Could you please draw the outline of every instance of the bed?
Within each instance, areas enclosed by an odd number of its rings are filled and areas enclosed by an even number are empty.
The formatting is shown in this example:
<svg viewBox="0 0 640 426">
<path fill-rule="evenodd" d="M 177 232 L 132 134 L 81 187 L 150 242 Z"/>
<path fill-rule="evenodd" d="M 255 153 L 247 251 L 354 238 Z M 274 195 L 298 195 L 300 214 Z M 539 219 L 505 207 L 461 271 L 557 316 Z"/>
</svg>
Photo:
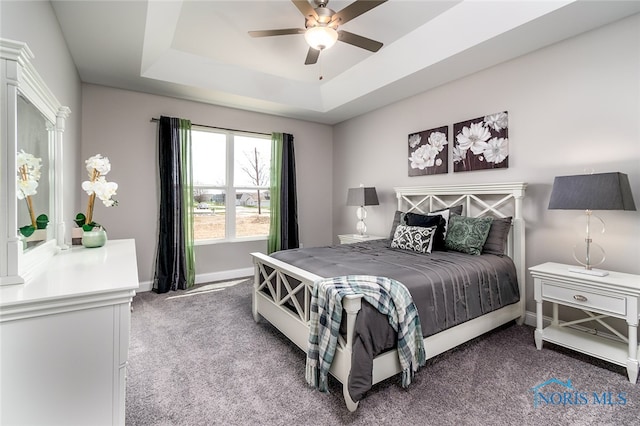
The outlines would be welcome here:
<svg viewBox="0 0 640 426">
<path fill-rule="evenodd" d="M 432 251 L 428 261 L 458 264 L 466 256 L 473 263 L 484 263 L 492 256 L 491 261 L 512 263 L 515 275 L 516 297 L 497 308 L 489 308 L 488 312 L 472 319 L 461 318 L 447 327 L 438 327 L 428 332 L 430 321 L 420 320 L 427 323 L 424 341 L 427 358 L 431 358 L 510 321 L 517 320 L 521 323 L 524 318 L 525 298 L 525 269 L 524 242 L 525 229 L 522 214 L 522 205 L 526 183 L 508 183 L 403 187 L 394 188 L 397 199 L 398 211 L 422 214 L 461 205 L 464 216 L 475 218 L 490 217 L 512 219 L 503 255 L 487 255 L 475 256 L 468 254 L 452 253 Z M 330 248 L 303 249 L 300 253 L 287 251 L 278 253 L 280 259 L 260 253 L 252 253 L 255 269 L 252 307 L 254 319 L 258 321 L 262 317 L 278 329 L 303 351 L 307 351 L 311 297 L 314 281 L 344 273 L 361 272 L 348 269 L 343 270 L 321 266 L 307 267 L 306 259 L 297 260 L 295 255 L 312 256 L 324 256 L 334 250 L 338 251 L 332 255 L 344 258 L 360 255 L 350 253 L 359 251 L 372 258 L 376 256 L 375 250 L 383 250 L 383 246 L 389 244 L 390 240 L 379 240 L 368 243 Z M 354 365 L 353 358 L 359 348 L 355 344 L 356 326 L 362 327 L 363 318 L 373 323 L 370 306 L 359 296 L 346 296 L 343 302 L 343 330 L 329 373 L 342 383 L 345 402 L 349 411 L 355 411 L 359 405 L 350 392 L 350 377 L 360 366 Z M 375 384 L 401 372 L 397 351 L 390 348 L 372 358 L 371 383 Z M 383 276 L 384 270 L 372 265 L 372 275 Z M 390 273 L 399 273 L 390 269 Z"/>
</svg>

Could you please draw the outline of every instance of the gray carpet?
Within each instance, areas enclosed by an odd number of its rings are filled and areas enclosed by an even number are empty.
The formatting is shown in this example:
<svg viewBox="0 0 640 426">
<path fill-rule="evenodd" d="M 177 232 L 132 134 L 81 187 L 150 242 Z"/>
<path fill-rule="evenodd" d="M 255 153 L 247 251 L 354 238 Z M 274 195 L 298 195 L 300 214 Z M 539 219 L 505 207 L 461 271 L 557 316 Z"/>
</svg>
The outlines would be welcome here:
<svg viewBox="0 0 640 426">
<path fill-rule="evenodd" d="M 409 389 L 401 389 L 399 376 L 374 386 L 355 413 L 348 412 L 342 399 L 341 385 L 335 380 L 330 381 L 330 393 L 324 394 L 308 388 L 304 380 L 305 355 L 264 320 L 256 325 L 251 315 L 251 288 L 247 280 L 229 288 L 199 287 L 203 291 L 196 295 L 182 291 L 167 294 L 143 293 L 134 297 L 126 402 L 126 420 L 128 425 L 329 425 L 337 424 L 372 425 L 625 425 L 640 424 L 640 385 L 629 384 L 623 368 L 547 344 L 542 351 L 535 350 L 532 327 L 512 324 L 487 334 L 433 359 L 417 373 Z M 571 380 L 571 391 L 557 382 L 540 389 L 551 402 L 534 407 L 533 387 L 554 378 L 564 382 Z"/>
</svg>

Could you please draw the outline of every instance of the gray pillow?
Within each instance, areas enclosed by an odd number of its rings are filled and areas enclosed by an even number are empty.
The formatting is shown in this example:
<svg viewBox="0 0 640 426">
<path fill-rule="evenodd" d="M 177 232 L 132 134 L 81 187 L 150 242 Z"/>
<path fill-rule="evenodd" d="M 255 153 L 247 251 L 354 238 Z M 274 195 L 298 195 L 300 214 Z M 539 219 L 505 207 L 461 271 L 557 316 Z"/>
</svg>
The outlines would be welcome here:
<svg viewBox="0 0 640 426">
<path fill-rule="evenodd" d="M 501 256 L 505 254 L 505 250 L 508 236 L 512 222 L 512 216 L 502 218 L 494 218 L 491 225 L 488 235 L 483 247 L 482 252 L 483 253 L 493 254 Z"/>
<path fill-rule="evenodd" d="M 391 248 L 395 248 L 414 251 L 421 253 L 431 253 L 432 247 L 433 237 L 436 231 L 436 226 L 430 227 L 407 226 L 401 224 L 397 226 L 391 245 Z"/>
<path fill-rule="evenodd" d="M 394 217 L 389 237 L 389 240 L 392 240 L 394 236 L 396 229 L 399 224 L 404 223 L 404 212 L 399 211 L 395 211 Z"/>
<path fill-rule="evenodd" d="M 450 215 L 462 215 L 463 205 L 461 204 L 459 205 L 458 205 L 442 209 L 431 212 L 432 213 L 437 213 L 445 210 L 449 210 L 450 211 Z"/>
<path fill-rule="evenodd" d="M 474 218 L 455 215 L 450 218 L 448 229 L 445 240 L 445 245 L 446 249 L 476 255 L 481 254 L 482 249 L 487 238 L 493 219 L 492 217 Z"/>
</svg>

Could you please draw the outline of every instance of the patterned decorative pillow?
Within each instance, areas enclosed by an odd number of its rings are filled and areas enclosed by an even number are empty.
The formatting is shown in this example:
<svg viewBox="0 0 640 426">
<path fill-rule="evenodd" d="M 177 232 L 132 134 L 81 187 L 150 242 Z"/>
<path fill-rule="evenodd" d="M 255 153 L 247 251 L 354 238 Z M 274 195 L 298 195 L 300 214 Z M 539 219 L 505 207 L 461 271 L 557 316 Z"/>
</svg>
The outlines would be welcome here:
<svg viewBox="0 0 640 426">
<path fill-rule="evenodd" d="M 448 231 L 445 240 L 445 246 L 447 249 L 475 255 L 481 254 L 482 249 L 487 238 L 493 219 L 492 217 L 474 218 L 470 217 L 453 215 L 449 221 Z"/>
<path fill-rule="evenodd" d="M 409 226 L 401 224 L 397 226 L 391 245 L 391 248 L 396 248 L 414 251 L 421 253 L 431 253 L 433 240 L 433 237 L 436 231 L 437 226 L 429 227 L 425 227 Z"/>
</svg>

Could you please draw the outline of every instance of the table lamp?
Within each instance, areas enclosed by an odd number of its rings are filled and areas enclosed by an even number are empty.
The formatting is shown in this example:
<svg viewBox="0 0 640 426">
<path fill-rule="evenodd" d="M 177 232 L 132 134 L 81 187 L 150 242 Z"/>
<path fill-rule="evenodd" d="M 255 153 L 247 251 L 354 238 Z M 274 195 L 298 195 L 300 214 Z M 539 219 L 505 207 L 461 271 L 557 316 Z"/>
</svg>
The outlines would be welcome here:
<svg viewBox="0 0 640 426">
<path fill-rule="evenodd" d="M 596 218 L 603 224 L 604 233 L 604 221 L 597 216 L 592 214 L 593 210 L 636 210 L 627 174 L 614 172 L 610 173 L 589 174 L 555 177 L 548 208 L 552 209 L 575 210 L 584 210 L 586 217 L 586 255 L 583 262 L 576 254 L 576 246 L 574 246 L 574 259 L 584 268 L 571 268 L 569 271 L 599 276 L 607 276 L 608 272 L 592 268 L 604 262 L 605 258 L 604 250 L 592 241 L 591 234 L 591 219 Z M 602 259 L 594 264 L 591 251 L 595 246 L 602 251 Z"/>
<path fill-rule="evenodd" d="M 358 220 L 356 228 L 358 233 L 361 237 L 367 237 L 365 220 L 367 215 L 365 206 L 374 205 L 379 205 L 379 203 L 375 187 L 365 187 L 361 184 L 358 188 L 348 188 L 347 206 L 358 206 L 356 213 Z"/>
</svg>

